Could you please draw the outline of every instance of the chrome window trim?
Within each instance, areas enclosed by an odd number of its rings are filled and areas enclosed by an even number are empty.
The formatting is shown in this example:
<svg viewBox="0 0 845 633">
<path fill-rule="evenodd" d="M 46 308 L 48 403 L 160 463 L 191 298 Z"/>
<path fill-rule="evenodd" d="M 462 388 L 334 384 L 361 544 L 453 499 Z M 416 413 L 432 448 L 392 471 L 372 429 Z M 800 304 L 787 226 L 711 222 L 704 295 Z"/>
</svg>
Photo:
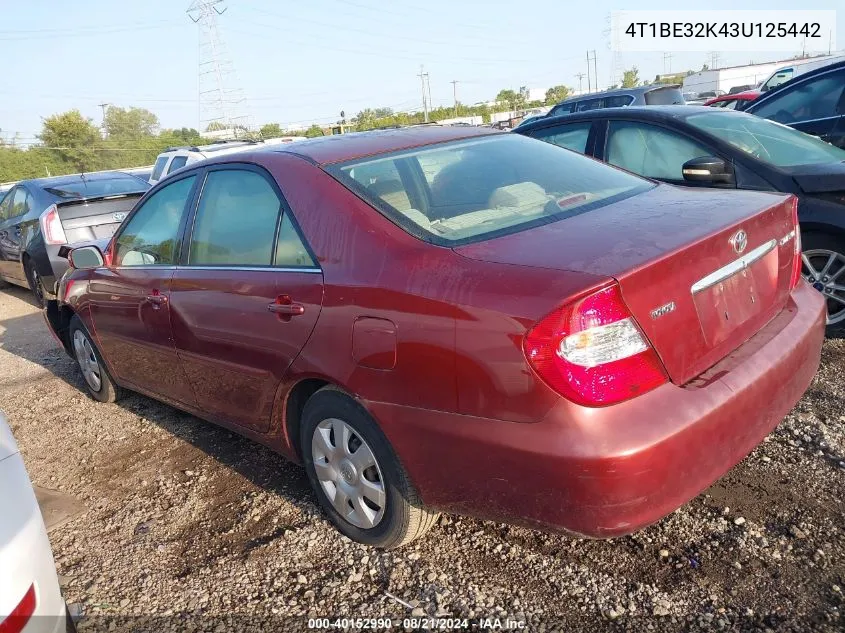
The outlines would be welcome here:
<svg viewBox="0 0 845 633">
<path fill-rule="evenodd" d="M 709 274 L 695 283 L 691 287 L 691 293 L 696 294 L 726 280 L 735 274 L 746 268 L 769 253 L 777 246 L 778 242 L 776 239 L 772 239 L 739 258 Z"/>
<path fill-rule="evenodd" d="M 311 267 L 301 267 L 303 268 L 291 267 L 257 266 L 212 266 L 190 265 L 188 266 L 177 266 L 177 270 L 206 271 L 231 271 L 264 272 L 285 272 L 322 273 L 321 268 Z"/>
<path fill-rule="evenodd" d="M 105 266 L 104 268 L 111 270 L 164 270 L 164 271 L 177 269 L 175 265 L 166 265 L 144 264 L 145 265 L 133 266 L 126 266 L 122 265 L 118 266 Z"/>
</svg>

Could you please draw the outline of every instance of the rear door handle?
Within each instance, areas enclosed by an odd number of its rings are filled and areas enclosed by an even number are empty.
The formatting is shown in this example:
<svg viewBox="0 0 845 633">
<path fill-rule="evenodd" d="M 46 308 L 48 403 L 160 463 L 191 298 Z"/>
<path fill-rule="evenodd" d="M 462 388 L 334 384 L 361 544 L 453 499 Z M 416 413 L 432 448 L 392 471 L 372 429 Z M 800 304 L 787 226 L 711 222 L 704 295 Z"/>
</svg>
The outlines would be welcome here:
<svg viewBox="0 0 845 633">
<path fill-rule="evenodd" d="M 274 302 L 268 305 L 268 311 L 281 316 L 296 316 L 304 314 L 305 310 L 305 306 L 301 304 L 293 302 L 289 295 L 279 295 Z"/>
<path fill-rule="evenodd" d="M 153 294 L 146 296 L 146 301 L 152 304 L 153 309 L 158 309 L 163 305 L 167 303 L 167 296 L 159 294 Z"/>
</svg>

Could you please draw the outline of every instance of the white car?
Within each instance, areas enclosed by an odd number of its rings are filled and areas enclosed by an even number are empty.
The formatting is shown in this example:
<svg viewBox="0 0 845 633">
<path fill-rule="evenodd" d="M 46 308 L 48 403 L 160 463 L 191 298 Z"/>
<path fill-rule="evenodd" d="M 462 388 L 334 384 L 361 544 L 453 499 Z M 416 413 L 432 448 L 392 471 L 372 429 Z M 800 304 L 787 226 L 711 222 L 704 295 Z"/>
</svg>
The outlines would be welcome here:
<svg viewBox="0 0 845 633">
<path fill-rule="evenodd" d="M 4 416 L 0 412 L 0 485 L 2 504 L 0 515 L 0 633 L 53 633 L 73 630 L 61 592 L 51 548 L 40 510 L 28 475 L 14 438 Z"/>
</svg>

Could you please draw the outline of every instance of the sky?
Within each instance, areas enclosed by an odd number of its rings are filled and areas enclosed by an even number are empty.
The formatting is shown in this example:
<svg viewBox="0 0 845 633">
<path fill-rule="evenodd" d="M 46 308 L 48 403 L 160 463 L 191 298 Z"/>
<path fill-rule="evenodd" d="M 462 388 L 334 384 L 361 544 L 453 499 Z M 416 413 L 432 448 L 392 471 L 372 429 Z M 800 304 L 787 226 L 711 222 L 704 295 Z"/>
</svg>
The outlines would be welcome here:
<svg viewBox="0 0 845 633">
<path fill-rule="evenodd" d="M 640 77 L 652 79 L 657 73 L 699 68 L 710 61 L 707 53 L 675 53 L 668 61 L 662 52 L 624 54 L 614 62 L 609 39 L 610 12 L 618 8 L 664 10 L 679 8 L 677 2 L 655 2 L 624 6 L 616 0 L 569 1 L 559 0 L 395 0 L 309 0 L 297 3 L 268 0 L 226 0 L 226 12 L 218 19 L 220 32 L 234 66 L 236 82 L 246 97 L 246 112 L 253 124 L 336 122 L 342 109 L 348 118 L 366 107 L 390 107 L 398 111 L 421 108 L 420 65 L 425 65 L 434 105 L 453 104 L 453 79 L 459 100 L 467 104 L 493 99 L 502 88 L 546 88 L 559 83 L 578 88 L 577 73 L 587 73 L 586 51 L 596 51 L 599 84 L 604 87 L 612 82 L 614 68 L 638 66 Z M 43 118 L 75 107 L 99 125 L 102 117 L 101 103 L 148 108 L 159 117 L 162 127 L 198 127 L 198 29 L 186 13 L 190 0 L 0 0 L 0 59 L 4 59 L 4 81 L 0 91 L 0 136 L 23 144 L 35 142 Z M 707 9 L 796 9 L 795 0 L 709 0 Z M 719 53 L 719 66 L 784 59 L 789 54 L 759 50 Z M 839 48 L 845 46 L 845 9 L 837 17 Z M 840 0 L 815 0 L 811 9 L 836 9 Z"/>
</svg>

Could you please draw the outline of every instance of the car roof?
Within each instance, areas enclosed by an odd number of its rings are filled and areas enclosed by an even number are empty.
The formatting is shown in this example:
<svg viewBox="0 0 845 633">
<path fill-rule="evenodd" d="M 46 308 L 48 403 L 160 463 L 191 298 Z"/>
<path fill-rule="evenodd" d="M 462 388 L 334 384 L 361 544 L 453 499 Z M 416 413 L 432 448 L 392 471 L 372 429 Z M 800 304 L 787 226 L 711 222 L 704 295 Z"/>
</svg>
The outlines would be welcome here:
<svg viewBox="0 0 845 633">
<path fill-rule="evenodd" d="M 649 84 L 651 85 L 628 88 L 621 88 L 592 93 L 578 95 L 562 100 L 555 106 L 578 101 L 613 96 L 634 95 L 632 96 L 640 95 L 660 89 L 680 89 L 680 84 Z"/>
<path fill-rule="evenodd" d="M 431 144 L 502 133 L 488 128 L 430 125 L 384 130 L 377 130 L 319 137 L 296 143 L 271 146 L 258 150 L 262 153 L 267 152 L 288 153 L 298 155 L 317 164 L 325 164 L 343 162 L 379 154 L 383 154 Z"/>
<path fill-rule="evenodd" d="M 132 174 L 120 171 L 113 171 L 111 172 L 97 172 L 31 179 L 20 181 L 20 184 L 28 184 L 43 188 L 55 188 L 63 185 L 97 181 L 105 181 L 123 178 L 133 178 L 141 182 L 145 181 Z"/>
<path fill-rule="evenodd" d="M 565 122 L 589 121 L 608 118 L 645 120 L 656 121 L 683 120 L 693 115 L 708 112 L 728 115 L 745 113 L 729 109 L 713 108 L 695 105 L 660 105 L 658 106 L 631 106 L 596 109 L 575 113 L 558 115 L 537 120 L 520 127 L 515 130 L 521 133 Z"/>
<path fill-rule="evenodd" d="M 748 90 L 735 93 L 722 95 L 708 99 L 707 104 L 724 101 L 741 100 L 752 100 L 760 96 L 762 92 L 755 89 Z"/>
</svg>

